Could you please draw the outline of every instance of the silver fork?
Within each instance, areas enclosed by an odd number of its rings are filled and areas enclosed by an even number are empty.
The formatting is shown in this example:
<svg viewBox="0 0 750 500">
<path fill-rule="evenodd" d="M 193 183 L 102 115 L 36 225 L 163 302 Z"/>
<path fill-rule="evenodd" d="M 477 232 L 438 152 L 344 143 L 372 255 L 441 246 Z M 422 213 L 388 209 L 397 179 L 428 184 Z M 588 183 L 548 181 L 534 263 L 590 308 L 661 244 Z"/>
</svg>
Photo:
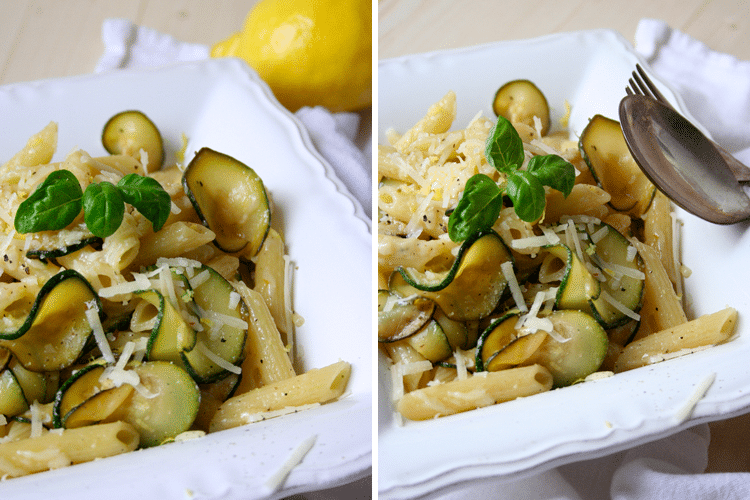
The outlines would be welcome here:
<svg viewBox="0 0 750 500">
<path fill-rule="evenodd" d="M 629 86 L 625 88 L 627 95 L 638 94 L 652 98 L 664 104 L 677 111 L 672 104 L 668 101 L 651 80 L 640 65 L 636 63 L 636 71 L 632 71 L 632 78 L 629 79 Z M 720 154 L 724 158 L 738 182 L 745 182 L 750 181 L 750 168 L 742 163 L 714 141 L 710 140 Z"/>
</svg>

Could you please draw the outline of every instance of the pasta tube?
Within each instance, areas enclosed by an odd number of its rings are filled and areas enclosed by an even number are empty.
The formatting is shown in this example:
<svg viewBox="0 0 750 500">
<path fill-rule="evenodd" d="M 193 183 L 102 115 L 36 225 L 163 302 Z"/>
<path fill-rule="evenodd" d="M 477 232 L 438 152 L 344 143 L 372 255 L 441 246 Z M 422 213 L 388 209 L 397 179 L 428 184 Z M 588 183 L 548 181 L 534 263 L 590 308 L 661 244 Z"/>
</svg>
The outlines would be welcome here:
<svg viewBox="0 0 750 500">
<path fill-rule="evenodd" d="M 680 351 L 718 344 L 727 340 L 732 336 L 737 320 L 737 311 L 733 308 L 729 307 L 714 313 L 706 314 L 687 322 L 652 334 L 639 340 L 633 342 L 625 347 L 615 363 L 614 372 L 620 372 L 643 366 L 664 360 L 666 356 Z"/>
<path fill-rule="evenodd" d="M 223 403 L 212 419 L 210 426 L 210 432 L 232 428 L 252 422 L 252 415 L 259 413 L 276 411 L 288 408 L 299 407 L 317 403 L 324 403 L 335 399 L 342 395 L 347 385 L 351 372 L 351 365 L 343 360 L 319 369 L 312 369 L 303 374 L 268 385 L 231 398 Z"/>
<path fill-rule="evenodd" d="M 54 431 L 45 433 L 40 436 L 0 444 L 0 477 L 16 477 L 93 460 L 97 458 L 111 456 L 135 450 L 139 441 L 139 434 L 131 424 L 116 422 L 69 429 L 59 432 Z"/>
<path fill-rule="evenodd" d="M 547 391 L 551 389 L 553 382 L 552 374 L 545 368 L 539 365 L 529 366 L 491 372 L 483 372 L 462 380 L 457 380 L 416 390 L 404 395 L 397 405 L 398 411 L 405 417 L 412 420 L 424 420 L 458 413 Z"/>
</svg>

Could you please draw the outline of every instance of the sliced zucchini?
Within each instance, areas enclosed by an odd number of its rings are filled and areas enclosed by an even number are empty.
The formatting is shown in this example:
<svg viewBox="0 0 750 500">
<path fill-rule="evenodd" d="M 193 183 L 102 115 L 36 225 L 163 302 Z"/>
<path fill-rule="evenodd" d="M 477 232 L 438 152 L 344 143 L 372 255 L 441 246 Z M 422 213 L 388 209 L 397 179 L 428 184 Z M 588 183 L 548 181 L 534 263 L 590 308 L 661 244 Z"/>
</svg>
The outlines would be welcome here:
<svg viewBox="0 0 750 500">
<path fill-rule="evenodd" d="M 508 248 L 498 234 L 491 231 L 477 233 L 463 243 L 453 264 L 447 272 L 439 273 L 423 273 L 401 267 L 391 276 L 389 288 L 405 297 L 414 294 L 434 300 L 450 319 L 462 321 L 479 319 L 488 315 L 498 304 L 507 286 L 507 281 L 500 266 L 505 262 L 513 262 L 513 258 Z"/>
<path fill-rule="evenodd" d="M 580 136 L 579 149 L 597 184 L 611 196 L 610 205 L 613 209 L 638 217 L 642 216 L 648 208 L 655 194 L 656 188 L 648 179 L 632 157 L 624 138 L 619 122 L 596 114 L 589 122 Z"/>
<path fill-rule="evenodd" d="M 439 323 L 433 319 L 427 324 L 420 331 L 405 340 L 410 345 L 423 357 L 434 363 L 445 360 L 453 354 L 453 350 L 448 339 Z"/>
<path fill-rule="evenodd" d="M 450 319 L 441 309 L 436 308 L 433 318 L 441 327 L 447 338 L 453 351 L 459 348 L 465 350 L 470 348 L 469 341 L 469 331 L 465 322 L 457 321 Z"/>
<path fill-rule="evenodd" d="M 624 236 L 613 227 L 605 224 L 598 224 L 593 227 L 593 234 L 605 227 L 607 232 L 594 244 L 595 252 L 592 256 L 592 260 L 603 272 L 606 279 L 602 285 L 604 294 L 590 301 L 592 313 L 605 329 L 611 329 L 622 325 L 634 319 L 626 314 L 621 308 L 613 306 L 613 302 L 636 313 L 641 309 L 645 282 L 642 278 L 644 266 L 641 256 L 637 253 L 633 255 L 629 251 L 631 244 Z"/>
<path fill-rule="evenodd" d="M 141 386 L 146 389 L 145 393 L 134 391 L 128 401 L 112 414 L 110 420 L 122 420 L 134 426 L 140 434 L 140 447 L 148 447 L 158 445 L 190 429 L 197 415 L 200 403 L 200 391 L 198 386 L 185 370 L 169 362 L 156 361 L 136 364 L 133 368 L 139 377 Z"/>
<path fill-rule="evenodd" d="M 180 314 L 170 302 L 166 300 L 160 292 L 152 289 L 135 292 L 135 295 L 150 303 L 157 309 L 156 320 L 147 344 L 147 356 L 149 360 L 171 361 L 181 364 L 181 353 L 192 350 L 195 346 L 197 338 L 196 332 L 188 325 Z"/>
<path fill-rule="evenodd" d="M 45 372 L 33 372 L 26 369 L 18 362 L 17 358 L 13 357 L 8 364 L 8 369 L 12 371 L 21 387 L 28 402 L 32 404 L 35 400 L 40 403 L 45 403 L 49 402 L 48 395 L 51 392 L 47 386 L 52 382 Z"/>
<path fill-rule="evenodd" d="M 100 381 L 100 378 L 105 369 L 105 365 L 99 361 L 85 366 L 72 374 L 62 385 L 56 394 L 53 406 L 53 425 L 57 428 L 63 427 L 65 419 L 70 413 L 93 396 L 100 393 L 105 389 L 103 385 Z"/>
<path fill-rule="evenodd" d="M 103 423 L 121 420 L 133 425 L 140 433 L 140 446 L 145 447 L 157 445 L 189 429 L 196 417 L 200 401 L 200 392 L 197 385 L 186 371 L 172 363 L 161 361 L 153 361 L 144 363 L 130 362 L 125 369 L 134 371 L 138 379 L 138 388 L 126 383 L 114 387 L 112 381 L 102 375 L 106 367 L 100 364 L 92 364 L 82 369 L 65 382 L 57 394 L 53 408 L 53 420 L 55 427 L 73 428 L 96 423 Z"/>
<path fill-rule="evenodd" d="M 95 394 L 90 397 L 82 403 L 71 410 L 64 417 L 62 423 L 64 427 L 70 429 L 100 423 L 113 421 L 112 415 L 127 403 L 135 390 L 133 386 L 128 384 L 124 384 L 118 387 L 114 387 Z"/>
<path fill-rule="evenodd" d="M 505 347 L 491 358 L 486 365 L 487 371 L 496 371 L 523 365 L 537 350 L 547 337 L 546 331 L 536 331 L 536 332 L 521 336 L 513 340 Z"/>
<path fill-rule="evenodd" d="M 28 410 L 29 404 L 23 392 L 23 390 L 12 370 L 6 369 L 0 372 L 0 414 L 10 417 L 19 415 Z"/>
<path fill-rule="evenodd" d="M 536 351 L 524 364 L 540 364 L 549 370 L 552 374 L 555 387 L 567 386 L 599 369 L 605 357 L 608 347 L 608 340 L 606 332 L 596 320 L 589 314 L 576 310 L 560 310 L 552 313 L 547 317 L 552 323 L 555 334 L 547 335 L 544 341 Z M 559 336 L 566 340 L 562 343 L 555 338 Z"/>
<path fill-rule="evenodd" d="M 524 123 L 535 129 L 534 116 L 539 118 L 542 126 L 540 135 L 546 135 L 550 125 L 550 113 L 548 103 L 545 96 L 535 84 L 528 80 L 521 79 L 508 82 L 499 88 L 494 97 L 493 104 L 493 110 L 496 116 L 502 116 L 512 123 Z"/>
<path fill-rule="evenodd" d="M 191 161 L 183 174 L 182 183 L 186 193 L 202 222 L 216 234 L 215 244 L 222 250 L 229 253 L 235 253 L 246 259 L 252 258 L 260 249 L 270 228 L 271 211 L 265 188 L 262 181 L 253 169 L 232 157 L 207 148 L 201 148 Z"/>
<path fill-rule="evenodd" d="M 57 273 L 42 286 L 24 322 L 16 331 L 0 333 L 0 347 L 7 347 L 28 371 L 55 371 L 71 365 L 80 355 L 92 330 L 86 315 L 87 303 L 95 305 L 101 320 L 104 314 L 98 295 L 84 277 L 75 270 L 69 269 Z"/>
<path fill-rule="evenodd" d="M 499 318 L 495 320 L 480 334 L 477 345 L 475 364 L 477 371 L 488 371 L 487 365 L 492 358 L 509 344 L 517 337 L 518 333 L 515 327 L 521 312 L 517 309 L 511 309 Z"/>
<path fill-rule="evenodd" d="M 575 253 L 565 245 L 559 244 L 544 248 L 554 258 L 558 259 L 565 263 L 565 270 L 556 295 L 555 306 L 559 309 L 576 309 L 588 311 L 590 301 L 599 297 L 601 290 L 600 283 L 586 268 Z"/>
<path fill-rule="evenodd" d="M 148 157 L 147 171 L 152 172 L 160 169 L 164 159 L 164 149 L 162 136 L 156 126 L 143 112 L 135 110 L 128 110 L 116 114 L 107 121 L 102 132 L 102 143 L 107 152 L 114 155 L 126 155 L 140 160 L 140 150 L 145 151 Z"/>
<path fill-rule="evenodd" d="M 414 334 L 425 326 L 431 319 L 436 308 L 434 301 L 418 296 L 413 296 L 406 298 L 401 298 L 395 294 L 381 289 L 378 293 L 379 306 L 378 313 L 378 341 L 383 342 L 392 342 L 406 338 Z"/>
<path fill-rule="evenodd" d="M 103 242 L 102 238 L 92 236 L 92 237 L 83 239 L 79 242 L 64 246 L 60 248 L 52 249 L 29 250 L 26 254 L 27 257 L 45 262 L 56 259 L 56 258 L 68 255 L 90 245 L 95 247 L 100 246 Z"/>
<path fill-rule="evenodd" d="M 227 370 L 207 357 L 203 350 L 204 348 L 222 359 L 228 364 L 237 365 L 242 363 L 247 332 L 249 312 L 245 303 L 237 294 L 231 284 L 215 270 L 205 265 L 196 270 L 196 276 L 206 272 L 209 276 L 198 285 L 193 287 L 193 303 L 204 327 L 202 331 L 197 332 L 196 348 L 180 354 L 187 370 L 198 383 L 209 383 L 220 379 L 228 374 Z"/>
</svg>

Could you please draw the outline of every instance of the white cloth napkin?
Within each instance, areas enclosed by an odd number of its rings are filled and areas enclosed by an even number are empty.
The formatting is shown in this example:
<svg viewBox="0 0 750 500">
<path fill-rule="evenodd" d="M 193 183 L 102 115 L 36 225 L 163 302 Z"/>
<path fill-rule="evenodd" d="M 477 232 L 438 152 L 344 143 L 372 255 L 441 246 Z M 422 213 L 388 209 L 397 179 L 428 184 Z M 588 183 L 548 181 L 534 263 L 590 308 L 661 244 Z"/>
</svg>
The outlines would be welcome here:
<svg viewBox="0 0 750 500">
<path fill-rule="evenodd" d="M 371 127 L 361 126 L 359 113 L 332 113 L 322 107 L 304 107 L 295 114 L 305 127 L 318 151 L 333 168 L 336 174 L 352 195 L 361 205 L 368 218 L 371 214 L 372 189 L 371 184 L 371 142 L 368 137 L 360 137 L 361 134 L 371 135 Z M 141 68 L 156 67 L 175 62 L 203 60 L 209 57 L 210 51 L 208 46 L 183 42 L 149 28 L 137 25 L 126 19 L 108 19 L 103 22 L 102 33 L 104 51 L 95 68 L 95 73 L 120 68 Z"/>
<path fill-rule="evenodd" d="M 750 498 L 750 473 L 704 474 L 708 461 L 709 427 L 704 424 L 678 433 L 669 437 L 600 458 L 568 464 L 522 480 L 507 482 L 492 480 L 476 481 L 469 487 L 433 494 L 429 500 L 655 500 L 742 500 Z M 635 34 L 636 49 L 647 61 L 652 71 L 679 93 L 690 113 L 712 134 L 713 138 L 741 161 L 750 165 L 750 62 L 712 51 L 704 44 L 658 20 L 642 19 Z"/>
</svg>

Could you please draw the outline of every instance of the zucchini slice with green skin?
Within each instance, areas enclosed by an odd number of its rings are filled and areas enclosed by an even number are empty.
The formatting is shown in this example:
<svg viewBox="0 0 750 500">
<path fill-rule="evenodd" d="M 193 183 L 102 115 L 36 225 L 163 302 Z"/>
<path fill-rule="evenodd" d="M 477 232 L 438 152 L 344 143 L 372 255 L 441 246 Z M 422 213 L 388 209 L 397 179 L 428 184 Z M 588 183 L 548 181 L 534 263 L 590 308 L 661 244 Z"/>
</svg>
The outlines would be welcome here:
<svg viewBox="0 0 750 500">
<path fill-rule="evenodd" d="M 25 396 L 21 386 L 12 370 L 7 368 L 0 372 L 0 414 L 10 417 L 20 415 L 29 409 L 29 404 Z"/>
<path fill-rule="evenodd" d="M 236 254 L 248 260 L 257 254 L 263 243 L 270 228 L 271 214 L 268 198 L 263 182 L 253 169 L 232 157 L 207 148 L 202 148 L 196 154 L 187 167 L 181 180 L 185 191 L 203 224 L 210 228 L 216 235 L 215 244 L 223 251 Z"/>
<path fill-rule="evenodd" d="M 14 356 L 8 364 L 8 369 L 12 371 L 21 387 L 28 402 L 32 403 L 36 401 L 43 404 L 49 402 L 48 397 L 50 391 L 48 387 L 52 382 L 46 372 L 33 372 L 26 369 L 23 366 Z"/>
<path fill-rule="evenodd" d="M 555 305 L 557 309 L 575 309 L 589 311 L 591 300 L 598 298 L 601 292 L 601 287 L 599 282 L 586 268 L 575 253 L 563 243 L 545 247 L 545 250 L 565 263 L 565 271 L 556 294 Z"/>
<path fill-rule="evenodd" d="M 127 383 L 114 387 L 109 379 L 100 380 L 106 366 L 99 364 L 88 365 L 65 382 L 57 394 L 53 408 L 53 422 L 56 427 L 73 428 L 96 423 L 103 423 L 121 420 L 133 425 L 140 433 L 140 447 L 147 447 L 157 445 L 189 429 L 196 417 L 200 401 L 200 392 L 198 386 L 185 370 L 172 363 L 163 361 L 151 361 L 143 363 L 131 362 L 124 369 L 134 371 L 140 383 L 138 389 Z"/>
<path fill-rule="evenodd" d="M 548 334 L 538 349 L 524 364 L 540 364 L 546 368 L 552 373 L 555 387 L 563 387 L 585 377 L 598 370 L 606 355 L 609 341 L 606 332 L 593 316 L 578 310 L 559 310 L 552 313 L 547 317 L 552 323 L 554 331 L 567 341 L 561 342 L 555 339 L 555 335 Z"/>
<path fill-rule="evenodd" d="M 157 311 L 156 321 L 147 344 L 147 356 L 149 360 L 171 361 L 181 363 L 181 352 L 192 350 L 195 346 L 197 338 L 196 333 L 186 322 L 170 302 L 165 299 L 161 293 L 155 290 L 142 290 L 134 294 L 156 307 Z"/>
<path fill-rule="evenodd" d="M 436 308 L 433 318 L 441 327 L 447 338 L 453 352 L 459 348 L 465 350 L 470 348 L 469 341 L 469 331 L 466 323 L 450 319 L 443 311 L 438 308 Z"/>
<path fill-rule="evenodd" d="M 624 312 L 613 305 L 607 298 L 612 298 L 615 302 L 636 313 L 641 309 L 645 281 L 638 276 L 643 274 L 644 265 L 641 257 L 637 252 L 631 259 L 629 253 L 630 242 L 612 226 L 602 223 L 594 226 L 593 234 L 606 227 L 606 234 L 597 241 L 594 247 L 595 251 L 592 260 L 604 273 L 607 278 L 602 284 L 604 294 L 597 298 L 592 298 L 590 305 L 592 314 L 602 325 L 606 329 L 614 328 L 627 323 L 633 319 Z"/>
<path fill-rule="evenodd" d="M 43 285 L 36 298 L 26 319 L 16 331 L 0 333 L 0 347 L 5 347 L 13 353 L 27 370 L 40 372 L 45 371 L 55 371 L 71 365 L 80 355 L 92 330 L 86 315 L 87 303 L 93 304 L 97 309 L 99 317 L 103 319 L 104 314 L 98 294 L 81 274 L 74 270 L 68 269 L 55 274 Z"/>
<path fill-rule="evenodd" d="M 105 368 L 105 366 L 102 360 L 98 360 L 76 371 L 64 382 L 56 393 L 53 405 L 53 424 L 55 428 L 60 428 L 64 426 L 64 420 L 69 413 L 95 395 L 102 392 L 104 388 L 99 380 Z"/>
<path fill-rule="evenodd" d="M 102 132 L 102 143 L 107 152 L 114 155 L 121 154 L 140 159 L 140 149 L 144 150 L 148 157 L 147 171 L 152 172 L 160 169 L 164 159 L 164 149 L 162 136 L 156 126 L 143 112 L 136 110 L 128 110 L 116 114 L 107 121 Z"/>
<path fill-rule="evenodd" d="M 518 333 L 515 327 L 521 312 L 517 309 L 511 309 L 495 320 L 480 334 L 477 344 L 476 356 L 475 363 L 476 371 L 487 371 L 486 364 L 503 349 L 515 339 Z"/>
<path fill-rule="evenodd" d="M 632 157 L 624 138 L 619 122 L 596 114 L 583 130 L 579 140 L 579 149 L 584 160 L 599 186 L 611 195 L 610 206 L 618 211 L 627 213 L 635 217 L 640 217 L 648 209 L 657 189 L 648 179 Z"/>
<path fill-rule="evenodd" d="M 475 234 L 463 243 L 453 264 L 447 272 L 430 275 L 401 267 L 392 274 L 389 289 L 405 296 L 416 294 L 433 300 L 450 319 L 462 321 L 481 319 L 494 310 L 507 286 L 507 281 L 500 266 L 505 262 L 513 262 L 513 258 L 508 248 L 500 236 L 493 230 Z"/>
<path fill-rule="evenodd" d="M 140 447 L 149 447 L 161 444 L 190 429 L 197 415 L 200 403 L 200 392 L 199 387 L 186 371 L 172 363 L 159 361 L 136 364 L 133 369 L 138 375 L 142 386 L 146 389 L 147 395 L 135 390 L 129 400 L 110 416 L 112 420 L 122 420 L 134 426 L 140 434 Z"/>
<path fill-rule="evenodd" d="M 439 323 L 434 320 L 432 320 L 419 331 L 405 340 L 410 345 L 421 355 L 426 359 L 434 363 L 445 360 L 453 354 L 453 350 L 447 337 Z"/>
<path fill-rule="evenodd" d="M 406 338 L 413 335 L 425 326 L 433 316 L 436 309 L 435 302 L 426 298 L 415 296 L 408 298 L 399 298 L 397 294 L 386 291 L 381 289 L 378 293 L 379 306 L 378 313 L 378 342 L 392 342 Z M 394 302 L 390 305 L 386 305 L 390 301 Z"/>
<path fill-rule="evenodd" d="M 95 246 L 99 246 L 103 243 L 103 239 L 98 237 L 91 237 L 83 239 L 79 242 L 55 249 L 31 250 L 26 253 L 26 257 L 37 259 L 43 262 L 47 262 L 54 259 L 68 255 L 90 245 Z"/>
<path fill-rule="evenodd" d="M 196 347 L 189 351 L 185 351 L 180 354 L 186 369 L 199 384 L 217 381 L 230 373 L 207 357 L 198 344 L 219 357 L 229 364 L 237 365 L 242 362 L 247 335 L 248 309 L 245 303 L 240 297 L 236 303 L 232 299 L 232 293 L 236 294 L 233 286 L 223 276 L 213 269 L 205 265 L 196 270 L 196 276 L 204 272 L 208 272 L 208 278 L 193 288 L 193 303 L 205 329 L 197 333 Z"/>
<path fill-rule="evenodd" d="M 511 81 L 501 86 L 495 94 L 492 107 L 496 116 L 502 116 L 512 123 L 525 123 L 534 129 L 535 126 L 533 116 L 539 117 L 542 126 L 541 135 L 546 135 L 550 125 L 550 115 L 549 106 L 545 96 L 535 84 L 528 80 L 522 79 Z"/>
<path fill-rule="evenodd" d="M 513 340 L 504 348 L 489 359 L 485 365 L 486 371 L 496 371 L 513 367 L 522 366 L 537 350 L 542 344 L 547 337 L 547 332 L 543 331 L 536 331 L 536 332 L 521 336 Z"/>
</svg>

